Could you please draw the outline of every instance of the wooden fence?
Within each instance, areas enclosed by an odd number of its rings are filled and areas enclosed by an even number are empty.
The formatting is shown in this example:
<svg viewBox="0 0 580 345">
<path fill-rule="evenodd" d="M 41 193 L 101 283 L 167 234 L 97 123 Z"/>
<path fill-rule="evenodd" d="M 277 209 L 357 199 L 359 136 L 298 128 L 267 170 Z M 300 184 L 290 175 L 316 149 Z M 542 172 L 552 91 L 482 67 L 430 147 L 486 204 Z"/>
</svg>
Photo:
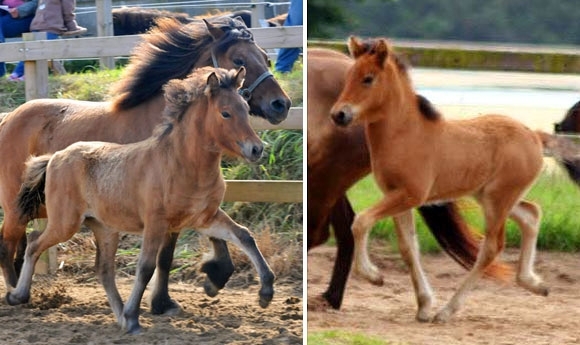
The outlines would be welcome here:
<svg viewBox="0 0 580 345">
<path fill-rule="evenodd" d="M 496 70 L 509 71 L 518 71 L 552 73 L 580 73 L 580 46 L 556 46 L 527 44 L 445 41 L 430 41 L 393 39 L 392 42 L 398 52 L 405 56 L 414 67 L 429 67 L 457 69 Z M 322 47 L 347 52 L 346 39 L 337 41 L 308 40 L 307 47 Z"/>
<path fill-rule="evenodd" d="M 23 41 L 11 43 L 2 43 L 0 53 L 0 61 L 25 61 L 25 81 L 26 99 L 46 98 L 48 94 L 48 60 L 61 59 L 101 58 L 101 60 L 119 56 L 129 56 L 132 50 L 141 39 L 141 35 L 127 36 L 64 39 L 56 40 L 38 40 L 45 33 L 28 33 L 23 36 Z M 228 180 L 226 193 L 224 201 L 271 202 L 303 202 L 303 181 L 238 181 Z M 293 47 L 303 47 L 303 29 L 301 25 L 293 27 L 265 28 L 251 29 L 258 45 L 265 49 Z M 252 125 L 256 130 L 271 129 L 303 129 L 303 108 L 292 107 L 287 119 L 278 125 L 272 125 L 262 119 L 252 118 Z M 41 273 L 56 270 L 56 251 L 51 249 L 45 260 L 41 260 L 37 272 Z"/>
</svg>

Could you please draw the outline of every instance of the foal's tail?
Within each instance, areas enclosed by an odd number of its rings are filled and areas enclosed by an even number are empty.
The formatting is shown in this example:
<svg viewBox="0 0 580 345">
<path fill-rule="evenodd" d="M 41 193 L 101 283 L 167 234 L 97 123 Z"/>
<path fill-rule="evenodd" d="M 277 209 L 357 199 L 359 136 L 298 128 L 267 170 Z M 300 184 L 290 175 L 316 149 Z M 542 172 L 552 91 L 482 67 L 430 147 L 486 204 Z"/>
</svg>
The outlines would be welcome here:
<svg viewBox="0 0 580 345">
<path fill-rule="evenodd" d="M 451 201 L 446 203 L 419 207 L 419 211 L 421 215 L 437 241 L 444 251 L 463 267 L 467 269 L 471 269 L 476 261 L 482 237 L 483 236 L 471 230 L 460 214 L 457 205 Z M 513 268 L 507 264 L 495 260 L 485 271 L 486 276 L 502 280 L 507 280 L 513 276 Z"/>
<path fill-rule="evenodd" d="M 564 166 L 570 177 L 579 187 L 580 185 L 580 144 L 563 135 L 554 135 L 540 131 L 536 131 L 536 133 L 543 145 L 545 150 L 549 152 L 556 160 Z"/>
<path fill-rule="evenodd" d="M 25 223 L 37 217 L 41 207 L 45 202 L 45 193 L 44 193 L 46 177 L 46 171 L 51 155 L 42 155 L 44 156 L 30 157 L 26 163 L 26 167 L 23 178 L 24 180 L 17 198 L 19 217 L 22 222 Z"/>
</svg>

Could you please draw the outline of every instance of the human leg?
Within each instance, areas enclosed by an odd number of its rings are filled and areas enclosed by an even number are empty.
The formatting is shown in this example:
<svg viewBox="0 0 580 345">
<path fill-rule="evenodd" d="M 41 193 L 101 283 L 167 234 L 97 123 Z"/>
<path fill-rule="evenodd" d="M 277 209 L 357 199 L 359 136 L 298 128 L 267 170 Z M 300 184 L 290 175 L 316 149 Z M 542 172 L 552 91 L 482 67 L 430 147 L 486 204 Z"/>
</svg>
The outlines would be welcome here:
<svg viewBox="0 0 580 345">
<path fill-rule="evenodd" d="M 33 17 L 19 18 L 12 18 L 9 14 L 0 15 L 0 43 L 4 43 L 6 38 L 18 37 L 22 35 L 22 33 L 29 31 L 31 21 Z M 4 76 L 6 72 L 5 63 L 0 61 L 0 77 Z"/>
<path fill-rule="evenodd" d="M 294 63 L 298 57 L 300 53 L 300 48 L 283 48 L 279 50 L 279 51 L 275 66 L 275 70 L 283 73 L 291 71 Z M 302 0 L 291 0 L 288 15 L 285 21 L 284 26 L 290 26 L 303 25 L 303 9 Z"/>
</svg>

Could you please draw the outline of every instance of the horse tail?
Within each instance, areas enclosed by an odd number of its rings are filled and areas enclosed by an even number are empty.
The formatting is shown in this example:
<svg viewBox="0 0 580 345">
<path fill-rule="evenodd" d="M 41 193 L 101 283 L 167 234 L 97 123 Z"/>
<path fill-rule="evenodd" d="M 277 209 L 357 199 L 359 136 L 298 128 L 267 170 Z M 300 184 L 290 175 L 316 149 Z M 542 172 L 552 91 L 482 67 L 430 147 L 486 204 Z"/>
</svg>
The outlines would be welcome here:
<svg viewBox="0 0 580 345">
<path fill-rule="evenodd" d="M 460 213 L 456 204 L 451 202 L 440 204 L 419 207 L 419 212 L 442 249 L 458 263 L 466 269 L 471 269 L 476 260 L 482 235 L 471 230 L 464 220 Z M 485 275 L 491 278 L 495 278 L 503 281 L 507 280 L 513 276 L 513 268 L 507 264 L 496 260 L 486 268 Z"/>
<path fill-rule="evenodd" d="M 544 149 L 550 153 L 558 162 L 564 166 L 571 179 L 580 187 L 580 145 L 564 135 L 554 135 L 541 131 L 535 131 L 536 134 L 542 143 Z"/>
<path fill-rule="evenodd" d="M 44 191 L 45 187 L 47 166 L 52 155 L 42 155 L 44 156 L 30 157 L 26 163 L 26 167 L 23 178 L 24 180 L 18 195 L 17 200 L 19 216 L 20 220 L 25 223 L 37 217 L 41 207 L 45 202 L 45 195 Z"/>
</svg>

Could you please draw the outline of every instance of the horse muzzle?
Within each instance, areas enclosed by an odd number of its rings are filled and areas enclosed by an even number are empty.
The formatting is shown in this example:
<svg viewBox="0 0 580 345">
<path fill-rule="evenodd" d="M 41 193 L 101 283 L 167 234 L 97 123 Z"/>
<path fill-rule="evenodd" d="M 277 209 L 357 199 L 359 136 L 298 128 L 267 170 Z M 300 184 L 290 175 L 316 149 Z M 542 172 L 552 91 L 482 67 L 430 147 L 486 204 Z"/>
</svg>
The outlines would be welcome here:
<svg viewBox="0 0 580 345">
<path fill-rule="evenodd" d="M 242 156 L 246 159 L 251 162 L 255 162 L 259 160 L 262 156 L 263 151 L 264 147 L 262 143 L 258 143 L 246 141 L 247 142 L 240 143 L 241 150 Z"/>
<path fill-rule="evenodd" d="M 331 113 L 331 117 L 333 121 L 336 125 L 344 127 L 344 126 L 348 126 L 353 120 L 354 115 L 352 109 L 348 106 L 344 106 L 336 110 L 333 109 Z"/>
</svg>

